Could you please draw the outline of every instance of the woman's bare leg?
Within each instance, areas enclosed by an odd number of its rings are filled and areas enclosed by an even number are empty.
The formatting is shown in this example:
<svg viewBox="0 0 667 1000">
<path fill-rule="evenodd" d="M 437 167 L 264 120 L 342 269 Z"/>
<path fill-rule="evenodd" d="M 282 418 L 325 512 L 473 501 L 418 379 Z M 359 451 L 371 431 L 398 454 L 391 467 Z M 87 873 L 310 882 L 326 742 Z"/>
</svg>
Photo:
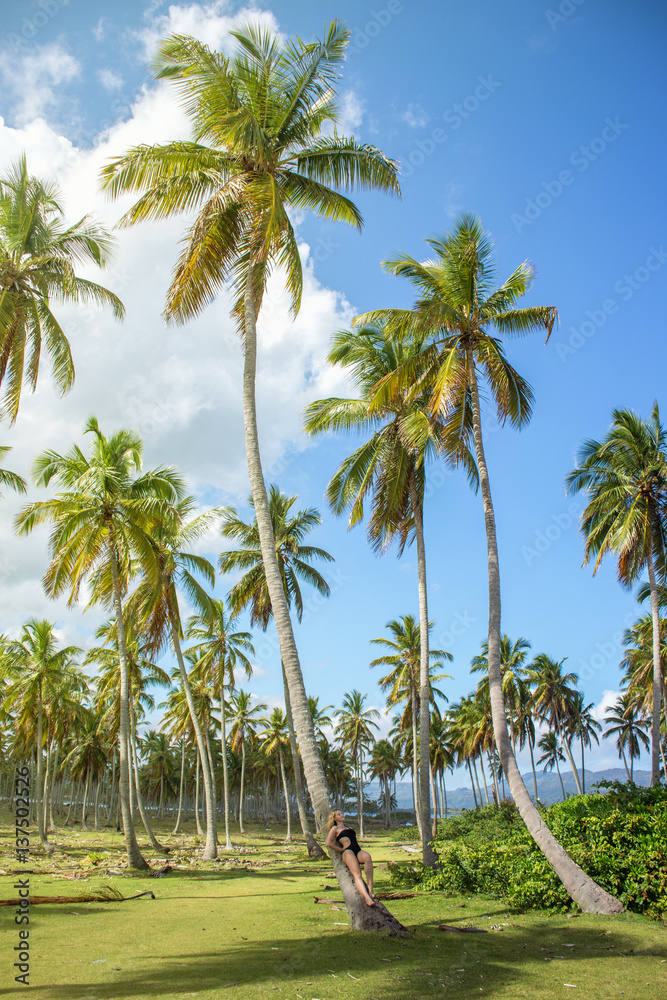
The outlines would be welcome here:
<svg viewBox="0 0 667 1000">
<path fill-rule="evenodd" d="M 358 860 L 363 863 L 367 881 L 369 893 L 373 899 L 375 897 L 373 890 L 373 873 L 374 871 L 372 858 L 368 852 L 362 851 L 358 856 Z"/>
<path fill-rule="evenodd" d="M 371 897 L 367 889 L 362 876 L 360 866 L 357 858 L 351 850 L 345 850 L 342 855 L 343 860 L 352 874 L 357 890 L 368 906 L 376 906 L 375 902 Z"/>
</svg>

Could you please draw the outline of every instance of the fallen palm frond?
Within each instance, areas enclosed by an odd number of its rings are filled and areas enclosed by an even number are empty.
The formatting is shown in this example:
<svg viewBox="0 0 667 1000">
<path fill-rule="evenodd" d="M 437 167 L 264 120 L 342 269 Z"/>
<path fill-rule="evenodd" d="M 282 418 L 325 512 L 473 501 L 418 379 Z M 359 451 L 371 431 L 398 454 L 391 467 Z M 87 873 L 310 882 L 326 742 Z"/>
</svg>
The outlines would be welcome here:
<svg viewBox="0 0 667 1000">
<path fill-rule="evenodd" d="M 146 896 L 155 899 L 155 895 L 149 891 L 143 892 L 130 897 L 125 897 L 114 887 L 109 885 L 102 887 L 94 893 L 85 893 L 75 896 L 41 896 L 31 895 L 28 899 L 30 906 L 44 903 L 63 904 L 94 902 L 115 902 L 126 901 Z M 0 906 L 19 906 L 21 902 L 18 898 L 17 899 L 0 900 Z"/>
<path fill-rule="evenodd" d="M 438 926 L 438 929 L 442 931 L 464 932 L 473 933 L 487 933 L 487 929 L 478 928 L 471 925 L 458 927 L 450 925 L 443 924 Z"/>
</svg>

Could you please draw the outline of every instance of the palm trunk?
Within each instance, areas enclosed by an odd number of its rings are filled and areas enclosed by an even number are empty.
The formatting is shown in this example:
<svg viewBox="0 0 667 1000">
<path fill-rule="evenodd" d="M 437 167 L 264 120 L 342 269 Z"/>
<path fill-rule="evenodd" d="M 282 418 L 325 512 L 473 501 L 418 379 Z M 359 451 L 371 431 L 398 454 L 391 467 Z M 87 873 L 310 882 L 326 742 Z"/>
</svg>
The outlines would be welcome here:
<svg viewBox="0 0 667 1000">
<path fill-rule="evenodd" d="M 419 787 L 419 759 L 418 755 L 419 751 L 416 700 L 416 692 L 414 683 L 411 677 L 410 683 L 411 693 L 411 715 L 413 740 L 412 749 L 412 777 L 415 817 L 419 833 L 420 841 L 423 842 L 422 823 L 422 815 L 420 806 Z"/>
<path fill-rule="evenodd" d="M 227 755 L 226 718 L 224 692 L 224 674 L 225 666 L 223 661 L 220 667 L 219 687 L 220 686 L 221 733 L 221 748 L 223 771 L 223 802 L 225 829 L 225 850 L 231 850 L 233 846 L 230 837 L 229 814 L 229 783 Z"/>
<path fill-rule="evenodd" d="M 482 775 L 484 786 L 485 800 L 488 807 L 490 804 L 490 800 L 489 800 L 487 783 L 483 761 L 483 755 L 481 751 L 479 756 L 480 762 L 480 767 Z"/>
<path fill-rule="evenodd" d="M 153 832 L 148 818 L 144 809 L 143 798 L 140 788 L 140 782 L 137 751 L 136 746 L 136 721 L 134 712 L 130 711 L 130 752 L 133 769 L 135 790 L 137 805 L 141 820 L 148 837 L 154 850 L 160 853 L 165 852 L 167 849 L 158 842 Z"/>
<path fill-rule="evenodd" d="M 288 686 L 284 668 L 281 663 L 285 699 L 286 717 L 288 727 L 293 764 L 295 791 L 302 833 L 306 841 L 309 857 L 324 857 L 325 853 L 315 839 L 309 829 L 305 801 L 298 747 L 292 713 Z"/>
<path fill-rule="evenodd" d="M 585 778 L 584 755 L 584 746 L 583 733 L 580 733 L 581 755 L 581 772 L 582 790 L 582 794 L 585 794 Z"/>
<path fill-rule="evenodd" d="M 118 644 L 120 672 L 119 743 L 120 764 L 119 791 L 123 829 L 129 868 L 147 869 L 149 866 L 142 855 L 137 842 L 131 813 L 130 794 L 130 764 L 128 752 L 129 714 L 129 675 L 127 659 L 125 632 L 115 544 L 112 535 L 109 546 L 109 550 L 112 574 L 113 594 Z"/>
<path fill-rule="evenodd" d="M 437 836 L 438 812 L 438 806 L 437 795 L 432 766 L 429 769 L 429 775 L 431 796 L 433 804 L 433 815 L 431 829 L 433 839 Z"/>
<path fill-rule="evenodd" d="M 423 526 L 423 501 L 418 495 L 415 474 L 414 464 L 410 476 L 410 490 L 415 528 L 417 550 L 420 635 L 420 731 L 419 754 L 419 805 L 421 818 L 422 862 L 433 869 L 439 860 L 430 845 L 429 830 L 431 823 L 430 781 L 429 775 L 430 755 L 430 696 L 428 611 L 425 548 Z"/>
<path fill-rule="evenodd" d="M 116 786 L 115 776 L 116 768 L 115 751 L 113 751 L 112 767 L 111 788 L 110 800 L 105 827 L 111 827 L 111 817 L 113 812 L 115 793 L 115 784 Z"/>
<path fill-rule="evenodd" d="M 182 753 L 180 778 L 178 804 L 178 811 L 175 825 L 172 831 L 172 836 L 178 833 L 180 826 L 182 811 L 185 765 L 185 740 L 183 736 L 181 739 L 181 745 Z"/>
<path fill-rule="evenodd" d="M 197 835 L 201 837 L 204 833 L 200 819 L 199 801 L 200 783 L 201 760 L 198 752 L 197 751 L 196 764 L 196 773 L 195 796 L 195 811 Z"/>
<path fill-rule="evenodd" d="M 488 663 L 490 696 L 495 739 L 504 773 L 508 779 L 511 793 L 529 832 L 571 896 L 584 912 L 605 913 L 621 912 L 624 908 L 622 903 L 599 886 L 576 865 L 549 830 L 529 796 L 511 749 L 504 704 L 500 667 L 500 645 L 501 601 L 499 565 L 494 511 L 483 445 L 479 396 L 473 354 L 469 349 L 467 357 L 468 381 L 472 391 L 474 439 L 483 503 L 487 542 L 489 583 Z"/>
<path fill-rule="evenodd" d="M 98 814 L 99 802 L 100 788 L 101 782 L 98 776 L 96 783 L 96 789 L 94 809 L 94 828 L 98 830 Z"/>
<path fill-rule="evenodd" d="M 478 805 L 477 795 L 475 790 L 475 786 L 471 764 L 469 755 L 467 758 L 466 756 L 466 761 L 468 768 L 471 781 L 471 785 L 474 799 L 475 809 L 479 808 L 480 802 Z"/>
<path fill-rule="evenodd" d="M 628 781 L 632 781 L 631 771 L 628 768 L 627 761 L 623 745 L 621 743 L 620 749 L 622 758 L 626 772 L 627 777 Z"/>
<path fill-rule="evenodd" d="M 278 565 L 265 481 L 263 476 L 258 436 L 255 390 L 257 348 L 255 287 L 263 277 L 261 265 L 251 262 L 245 273 L 243 407 L 247 465 L 258 529 L 262 557 L 270 599 L 291 700 L 294 719 L 306 780 L 316 816 L 318 829 L 323 829 L 331 804 L 317 745 L 282 579 Z M 337 852 L 332 852 L 335 872 L 343 893 L 353 930 L 372 929 L 393 933 L 405 933 L 404 929 L 379 902 L 375 907 L 367 907 L 355 888 L 352 876 Z"/>
<path fill-rule="evenodd" d="M 537 807 L 538 801 L 538 792 L 536 772 L 534 758 L 533 746 L 534 746 L 533 742 L 529 734 L 528 742 L 531 760 L 531 766 L 533 775 L 534 783 L 535 804 Z"/>
<path fill-rule="evenodd" d="M 239 826 L 241 835 L 245 835 L 243 823 L 244 788 L 245 770 L 245 761 L 246 757 L 245 748 L 245 739 L 242 737 L 242 758 L 240 782 L 239 807 L 238 816 Z"/>
<path fill-rule="evenodd" d="M 660 651 L 660 635 L 659 602 L 655 576 L 652 540 L 647 563 L 651 600 L 652 620 L 653 658 L 653 700 L 651 746 L 651 786 L 658 784 L 660 780 L 660 729 L 662 690 L 662 675 Z"/>
<path fill-rule="evenodd" d="M 88 796 L 90 780 L 90 774 L 87 774 L 84 790 L 82 809 L 82 819 L 81 821 L 83 830 L 88 830 L 87 821 L 88 800 Z"/>
<path fill-rule="evenodd" d="M 562 745 L 564 749 L 575 778 L 578 794 L 582 794 L 582 790 L 578 772 L 567 737 L 567 735 L 562 735 Z M 561 735 L 561 720 L 556 713 L 556 731 L 558 735 Z"/>
<path fill-rule="evenodd" d="M 59 750 L 59 744 L 56 740 L 53 756 L 54 760 L 53 761 L 52 773 L 50 785 L 49 804 L 49 825 L 52 830 L 55 828 L 55 823 L 53 807 L 56 788 L 56 780 L 58 764 Z"/>
<path fill-rule="evenodd" d="M 56 848 L 48 842 L 45 831 L 43 800 L 42 751 L 43 729 L 43 710 L 41 681 L 40 680 L 38 694 L 38 715 L 36 761 L 35 807 L 39 839 L 46 854 L 52 854 Z"/>
<path fill-rule="evenodd" d="M 287 825 L 287 831 L 285 840 L 286 844 L 291 842 L 291 826 L 290 807 L 287 784 L 282 752 L 282 747 L 278 746 L 280 768 L 285 802 L 286 817 Z"/>
</svg>

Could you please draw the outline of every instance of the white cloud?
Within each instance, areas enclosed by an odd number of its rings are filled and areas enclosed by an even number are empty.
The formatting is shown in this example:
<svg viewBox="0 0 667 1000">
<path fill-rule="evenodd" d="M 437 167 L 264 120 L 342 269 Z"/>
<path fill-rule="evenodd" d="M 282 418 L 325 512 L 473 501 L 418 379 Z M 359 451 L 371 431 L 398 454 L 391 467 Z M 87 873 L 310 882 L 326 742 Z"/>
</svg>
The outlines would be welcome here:
<svg viewBox="0 0 667 1000">
<path fill-rule="evenodd" d="M 424 126 L 430 120 L 430 116 L 420 104 L 416 103 L 410 103 L 405 111 L 400 115 L 401 119 L 411 127 L 416 128 Z"/>
<path fill-rule="evenodd" d="M 146 12 L 148 26 L 137 34 L 144 46 L 144 55 L 147 62 L 152 59 L 159 44 L 163 39 L 173 34 L 181 34 L 195 37 L 215 50 L 231 51 L 236 43 L 229 33 L 230 29 L 251 20 L 275 32 L 282 38 L 278 31 L 278 24 L 272 12 L 259 10 L 253 7 L 245 7 L 237 12 L 231 12 L 231 4 L 225 0 L 213 0 L 213 2 L 201 4 L 195 3 L 188 4 L 170 5 L 167 14 L 159 13 L 152 9 Z"/>
<path fill-rule="evenodd" d="M 123 79 L 112 71 L 107 68 L 103 68 L 97 72 L 98 79 L 99 79 L 105 89 L 110 92 L 118 90 L 123 86 Z"/>
<path fill-rule="evenodd" d="M 15 100 L 15 120 L 18 125 L 23 125 L 46 115 L 62 98 L 56 94 L 56 88 L 78 77 L 81 70 L 80 63 L 57 42 L 37 46 L 28 53 L 18 55 L 8 52 L 0 53 L 0 76 L 6 90 L 12 94 Z"/>
<path fill-rule="evenodd" d="M 359 129 L 363 120 L 365 110 L 363 101 L 355 92 L 350 90 L 341 95 L 340 104 L 340 120 L 337 127 L 340 133 L 344 135 L 351 135 Z"/>
</svg>

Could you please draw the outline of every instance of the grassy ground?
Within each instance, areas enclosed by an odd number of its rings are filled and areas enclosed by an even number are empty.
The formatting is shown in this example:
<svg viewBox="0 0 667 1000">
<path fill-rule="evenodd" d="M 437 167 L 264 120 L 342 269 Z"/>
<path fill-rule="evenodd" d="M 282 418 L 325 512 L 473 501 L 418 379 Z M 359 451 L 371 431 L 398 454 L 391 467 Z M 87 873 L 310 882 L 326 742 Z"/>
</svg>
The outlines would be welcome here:
<svg viewBox="0 0 667 1000">
<path fill-rule="evenodd" d="M 242 1000 L 271 997 L 323 1000 L 404 1000 L 440 995 L 457 1000 L 483 997 L 545 1000 L 574 993 L 592 1000 L 645 1000 L 667 996 L 667 926 L 631 915 L 609 918 L 508 912 L 498 901 L 423 894 L 386 903 L 412 933 L 405 942 L 352 932 L 328 861 L 310 861 L 300 846 L 285 847 L 277 830 L 254 829 L 244 838 L 232 835 L 237 847 L 215 863 L 201 864 L 191 836 L 171 838 L 164 829 L 157 838 L 172 849 L 167 860 L 176 869 L 160 879 L 124 870 L 122 843 L 116 831 L 57 830 L 53 839 L 61 848 L 52 859 L 31 856 L 30 894 L 76 896 L 113 884 L 125 897 L 150 889 L 156 896 L 122 902 L 43 904 L 32 907 L 30 927 L 30 995 L 38 1000 L 138 1000 L 194 997 Z M 13 924 L 14 908 L 1 908 L 4 932 L 0 940 L 0 984 L 3 996 L 19 995 L 26 988 L 12 979 L 19 928 Z M 410 858 L 401 847 L 400 833 L 378 833 L 364 839 L 378 866 L 377 890 L 388 889 L 385 862 Z M 1 899 L 16 897 L 12 886 L 21 868 L 12 855 L 9 824 L 0 822 Z M 475 925 L 488 933 L 442 932 L 441 923 L 456 926 Z M 144 852 L 156 870 L 166 862 L 167 856 Z M 313 904 L 315 895 L 329 897 L 342 909 Z M 105 853 L 103 860 L 88 855 Z"/>
</svg>

